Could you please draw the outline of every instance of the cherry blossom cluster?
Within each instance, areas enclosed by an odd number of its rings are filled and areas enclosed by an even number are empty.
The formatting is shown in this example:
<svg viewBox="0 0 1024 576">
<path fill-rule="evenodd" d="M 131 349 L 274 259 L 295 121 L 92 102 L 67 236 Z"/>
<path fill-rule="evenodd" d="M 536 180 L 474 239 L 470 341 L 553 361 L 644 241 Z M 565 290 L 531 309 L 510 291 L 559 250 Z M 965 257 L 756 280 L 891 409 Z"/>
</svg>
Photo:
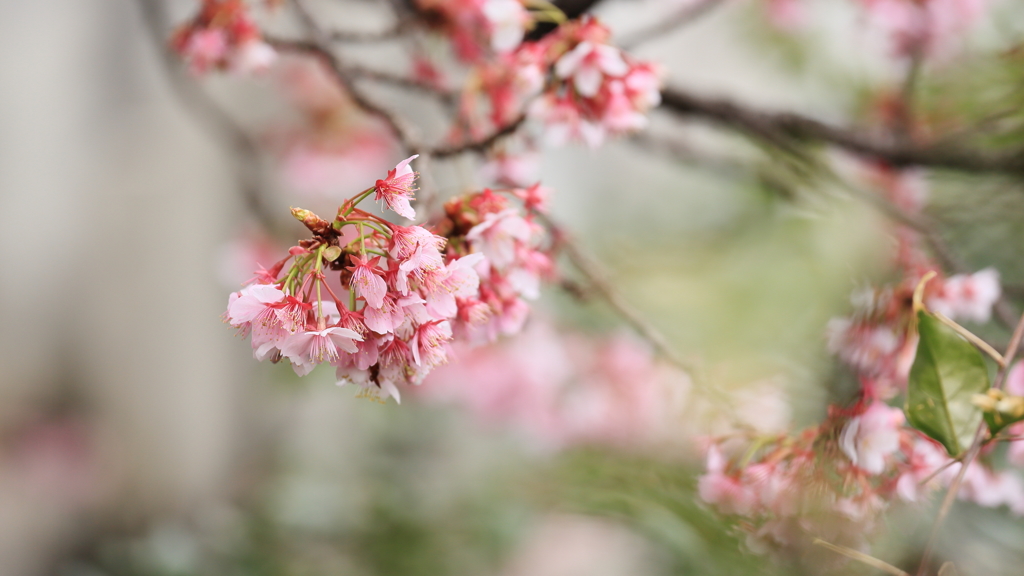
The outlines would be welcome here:
<svg viewBox="0 0 1024 576">
<path fill-rule="evenodd" d="M 875 530 L 879 515 L 894 504 L 924 504 L 933 492 L 951 483 L 961 465 L 950 458 L 942 446 L 906 425 L 903 411 L 876 399 L 867 399 L 847 410 L 832 407 L 827 421 L 794 437 L 754 438 L 724 438 L 710 445 L 707 455 L 707 472 L 699 480 L 699 495 L 721 513 L 737 519 L 737 527 L 746 533 L 748 548 L 759 553 L 806 551 L 815 537 L 854 548 L 862 548 Z M 1006 506 L 1012 513 L 1024 517 L 1024 483 L 1017 471 L 993 467 L 995 442 L 984 447 L 981 458 L 968 468 L 957 497 L 987 507 Z M 1024 364 L 1016 364 L 1006 385 L 1011 394 L 1024 394 Z M 1013 442 L 1006 458 L 1012 466 L 1024 466 L 1024 444 Z M 1024 425 L 1015 424 L 1017 431 L 1024 431 Z"/>
<path fill-rule="evenodd" d="M 492 341 L 500 334 L 514 334 L 521 329 L 529 309 L 524 299 L 538 297 L 540 276 L 549 272 L 551 259 L 539 249 L 540 229 L 521 215 L 506 197 L 487 191 L 449 201 L 442 226 L 448 238 L 422 227 L 395 224 L 356 207 L 371 195 L 387 209 L 412 220 L 416 215 L 411 205 L 416 174 L 409 165 L 415 156 L 401 162 L 375 185 L 343 203 L 332 223 L 307 210 L 293 208 L 293 213 L 314 235 L 291 248 L 288 255 L 269 269 L 260 269 L 248 286 L 230 296 L 224 319 L 250 338 L 256 359 L 287 360 L 301 377 L 321 363 L 335 367 L 339 384 L 352 383 L 362 388 L 366 396 L 377 399 L 400 398 L 400 385 L 419 384 L 432 369 L 447 362 L 453 336 L 476 342 Z M 536 209 L 539 188 L 509 192 L 522 195 L 524 206 Z"/>
<path fill-rule="evenodd" d="M 501 193 L 489 189 L 449 200 L 444 206 L 445 218 L 438 224 L 438 231 L 448 239 L 448 259 L 481 253 L 486 259 L 475 268 L 479 275 L 479 290 L 473 296 L 458 299 L 458 313 L 454 323 L 456 333 L 474 343 L 492 342 L 502 335 L 512 335 L 521 331 L 530 308 L 526 301 L 538 298 L 541 279 L 552 273 L 552 260 L 543 245 L 544 237 L 543 229 L 534 219 L 534 214 L 543 208 L 548 190 L 538 184 L 525 189 L 514 189 Z M 511 199 L 516 197 L 527 211 L 524 216 Z"/>
<path fill-rule="evenodd" d="M 558 145 L 570 140 L 579 140 L 593 147 L 600 145 L 607 135 L 617 135 L 645 128 L 647 121 L 646 113 L 660 103 L 660 71 L 653 63 L 637 61 L 609 43 L 610 31 L 595 19 L 587 17 L 561 26 L 548 42 L 548 57 L 554 61 L 554 78 L 541 98 L 532 107 L 531 114 L 544 123 L 548 140 Z"/>
<path fill-rule="evenodd" d="M 203 0 L 200 10 L 192 20 L 177 29 L 171 39 L 171 47 L 180 54 L 194 73 L 203 74 L 213 69 L 228 70 L 240 73 L 250 73 L 265 70 L 273 63 L 277 55 L 275 50 L 264 41 L 259 28 L 252 18 L 247 4 L 242 0 Z"/>
<path fill-rule="evenodd" d="M 431 368 L 446 361 L 456 297 L 473 295 L 479 280 L 472 266 L 484 257 L 479 254 L 444 262 L 444 239 L 419 226 L 406 227 L 391 223 L 356 207 L 359 202 L 372 194 L 387 207 L 405 217 L 415 217 L 410 201 L 413 195 L 415 174 L 409 165 L 411 157 L 398 165 L 372 187 L 342 205 L 333 224 L 308 211 L 296 209 L 292 211 L 315 235 L 290 250 L 290 255 L 267 270 L 260 270 L 251 285 L 231 295 L 225 317 L 228 322 L 250 336 L 256 359 L 289 360 L 298 375 L 305 375 L 321 362 L 335 366 L 339 382 L 351 382 L 363 388 L 370 397 L 399 399 L 398 384 L 418 383 Z M 347 290 L 347 302 L 339 295 Z"/>
<path fill-rule="evenodd" d="M 479 94 L 488 105 L 490 123 L 501 127 L 512 121 L 528 102 L 528 114 L 544 127 L 545 138 L 551 145 L 562 145 L 570 141 L 581 141 L 593 147 L 600 145 L 608 135 L 620 135 L 646 127 L 648 111 L 660 103 L 660 72 L 654 64 L 637 60 L 610 44 L 610 31 L 595 18 L 585 17 L 580 20 L 568 22 L 541 39 L 522 43 L 514 49 L 475 66 L 463 92 L 461 116 L 473 134 L 481 131 L 476 105 Z"/>
<path fill-rule="evenodd" d="M 738 526 L 747 533 L 749 548 L 760 552 L 805 551 L 813 536 L 854 548 L 862 548 L 875 528 L 878 515 L 894 503 L 924 502 L 930 493 L 952 481 L 959 469 L 942 446 L 908 425 L 902 410 L 888 404 L 904 390 L 918 347 L 913 301 L 916 289 L 927 310 L 957 321 L 987 323 L 1001 291 L 998 272 L 990 268 L 972 274 L 940 275 L 938 266 L 924 254 L 920 233 L 900 225 L 895 231 L 894 268 L 903 278 L 892 286 L 857 290 L 852 297 L 853 314 L 828 322 L 827 348 L 851 368 L 861 385 L 854 404 L 848 408 L 831 406 L 826 421 L 793 437 L 726 437 L 713 443 L 708 451 L 707 472 L 700 480 L 700 496 L 722 513 L 739 518 Z M 989 507 L 1008 506 L 1014 513 L 1024 515 L 1024 484 L 1014 471 L 997 471 L 992 457 L 983 457 L 968 468 L 958 497 Z M 920 214 L 927 191 L 920 174 L 872 165 L 867 180 L 894 205 L 910 214 Z M 1013 370 L 1007 392 L 1024 388 L 1024 365 Z M 1022 458 L 1023 451 L 1016 447 L 1013 458 Z M 988 445 L 983 452 L 991 456 L 994 446 Z"/>
</svg>

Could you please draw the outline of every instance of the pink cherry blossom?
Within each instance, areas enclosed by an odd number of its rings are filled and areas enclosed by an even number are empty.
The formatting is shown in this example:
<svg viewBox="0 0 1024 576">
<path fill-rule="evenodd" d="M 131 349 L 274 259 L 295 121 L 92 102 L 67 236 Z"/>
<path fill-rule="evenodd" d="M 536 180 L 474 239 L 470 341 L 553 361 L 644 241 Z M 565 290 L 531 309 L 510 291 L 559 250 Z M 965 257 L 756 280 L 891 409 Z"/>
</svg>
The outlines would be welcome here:
<svg viewBox="0 0 1024 576">
<path fill-rule="evenodd" d="M 487 214 L 482 222 L 469 231 L 465 238 L 474 243 L 487 258 L 492 265 L 499 269 L 503 269 L 512 264 L 515 258 L 516 242 L 527 242 L 532 234 L 532 229 L 529 223 L 517 214 L 516 210 L 508 209 L 498 213 Z"/>
<path fill-rule="evenodd" d="M 517 0 L 485 0 L 482 7 L 481 11 L 491 27 L 491 48 L 497 52 L 508 52 L 516 48 L 522 41 L 526 24 L 529 20 L 529 15 L 521 3 Z"/>
<path fill-rule="evenodd" d="M 185 47 L 184 56 L 188 62 L 190 69 L 193 73 L 200 74 L 207 72 L 225 57 L 228 52 L 228 42 L 227 37 L 221 29 L 202 29 L 192 33 Z"/>
<path fill-rule="evenodd" d="M 902 410 L 890 407 L 880 401 L 875 401 L 860 415 L 850 419 L 841 432 L 839 443 L 841 450 L 855 466 L 871 474 L 879 474 L 885 469 L 885 460 L 899 449 L 900 428 L 904 422 L 904 416 Z"/>
<path fill-rule="evenodd" d="M 596 44 L 589 41 L 579 42 L 575 48 L 561 57 L 555 65 L 555 73 L 562 78 L 572 78 L 576 89 L 580 95 L 591 98 L 596 96 L 605 77 L 619 78 L 625 75 L 630 70 L 619 49 L 606 44 Z"/>
<path fill-rule="evenodd" d="M 713 505 L 724 514 L 750 515 L 754 510 L 758 499 L 752 490 L 735 476 L 726 473 L 726 460 L 717 446 L 711 446 L 708 450 L 706 458 L 706 465 L 707 473 L 701 476 L 698 481 L 698 493 L 702 500 Z"/>
<path fill-rule="evenodd" d="M 251 322 L 270 305 L 280 302 L 285 298 L 285 294 L 276 286 L 264 284 L 251 284 L 238 292 L 232 293 L 226 313 L 227 320 L 233 326 L 238 327 Z"/>
<path fill-rule="evenodd" d="M 250 40 L 237 47 L 231 58 L 231 68 L 235 73 L 246 74 L 259 73 L 268 70 L 277 59 L 277 52 L 267 43 L 261 40 Z"/>
<path fill-rule="evenodd" d="M 351 259 L 354 263 L 351 284 L 355 289 L 357 296 L 365 299 L 370 308 L 381 308 L 387 290 L 387 286 L 377 266 L 379 258 L 375 258 L 368 260 L 363 260 L 354 255 Z"/>
<path fill-rule="evenodd" d="M 992 308 L 1001 295 L 1001 287 L 998 271 L 993 268 L 988 268 L 970 275 L 956 275 L 946 279 L 938 293 L 927 299 L 926 304 L 931 310 L 942 313 L 951 318 L 982 323 L 987 322 L 991 316 Z"/>
<path fill-rule="evenodd" d="M 394 169 L 389 171 L 385 178 L 377 180 L 375 186 L 376 194 L 375 199 L 378 201 L 383 200 L 385 206 L 402 216 L 410 219 L 415 218 L 415 212 L 411 206 L 410 201 L 413 197 L 416 173 L 409 166 L 410 162 L 419 156 L 414 155 L 398 163 Z"/>
</svg>

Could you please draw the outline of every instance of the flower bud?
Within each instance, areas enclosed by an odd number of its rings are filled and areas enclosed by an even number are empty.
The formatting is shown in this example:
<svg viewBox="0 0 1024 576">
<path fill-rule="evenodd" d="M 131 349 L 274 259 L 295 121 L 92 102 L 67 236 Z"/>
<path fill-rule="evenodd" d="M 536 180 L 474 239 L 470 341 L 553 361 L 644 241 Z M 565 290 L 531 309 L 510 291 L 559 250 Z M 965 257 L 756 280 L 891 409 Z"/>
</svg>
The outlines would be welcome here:
<svg viewBox="0 0 1024 576">
<path fill-rule="evenodd" d="M 299 208 L 292 207 L 291 210 L 293 216 L 307 227 L 311 231 L 315 234 L 322 235 L 331 230 L 331 224 L 314 213 L 308 210 Z"/>
</svg>

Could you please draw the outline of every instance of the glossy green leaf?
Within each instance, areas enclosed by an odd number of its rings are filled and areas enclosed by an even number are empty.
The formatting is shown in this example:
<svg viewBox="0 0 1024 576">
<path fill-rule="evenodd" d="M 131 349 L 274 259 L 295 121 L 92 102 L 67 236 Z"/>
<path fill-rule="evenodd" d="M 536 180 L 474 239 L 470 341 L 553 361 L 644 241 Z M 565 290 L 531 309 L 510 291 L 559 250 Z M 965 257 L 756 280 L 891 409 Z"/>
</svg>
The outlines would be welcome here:
<svg viewBox="0 0 1024 576">
<path fill-rule="evenodd" d="M 976 348 L 932 316 L 924 312 L 918 312 L 919 343 L 915 360 L 910 371 L 905 412 L 909 423 L 920 431 L 943 444 L 949 454 L 955 458 L 969 448 L 982 417 L 982 411 L 972 403 L 972 395 L 984 393 L 990 386 L 988 372 L 981 354 Z"/>
</svg>

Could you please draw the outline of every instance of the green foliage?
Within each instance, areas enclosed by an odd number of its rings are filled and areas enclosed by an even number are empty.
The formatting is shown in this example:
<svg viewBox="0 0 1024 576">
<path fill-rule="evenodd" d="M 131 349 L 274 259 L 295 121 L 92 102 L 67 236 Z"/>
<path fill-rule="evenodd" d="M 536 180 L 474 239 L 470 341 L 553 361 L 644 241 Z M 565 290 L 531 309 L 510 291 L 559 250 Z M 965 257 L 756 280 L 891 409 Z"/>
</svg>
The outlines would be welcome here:
<svg viewBox="0 0 1024 576">
<path fill-rule="evenodd" d="M 930 314 L 919 312 L 917 317 L 920 337 L 916 358 L 910 372 L 905 410 L 910 425 L 943 444 L 950 456 L 957 457 L 969 447 L 982 417 L 980 409 L 972 403 L 973 395 L 985 392 L 990 386 L 988 372 L 981 354 L 969 343 Z"/>
</svg>

